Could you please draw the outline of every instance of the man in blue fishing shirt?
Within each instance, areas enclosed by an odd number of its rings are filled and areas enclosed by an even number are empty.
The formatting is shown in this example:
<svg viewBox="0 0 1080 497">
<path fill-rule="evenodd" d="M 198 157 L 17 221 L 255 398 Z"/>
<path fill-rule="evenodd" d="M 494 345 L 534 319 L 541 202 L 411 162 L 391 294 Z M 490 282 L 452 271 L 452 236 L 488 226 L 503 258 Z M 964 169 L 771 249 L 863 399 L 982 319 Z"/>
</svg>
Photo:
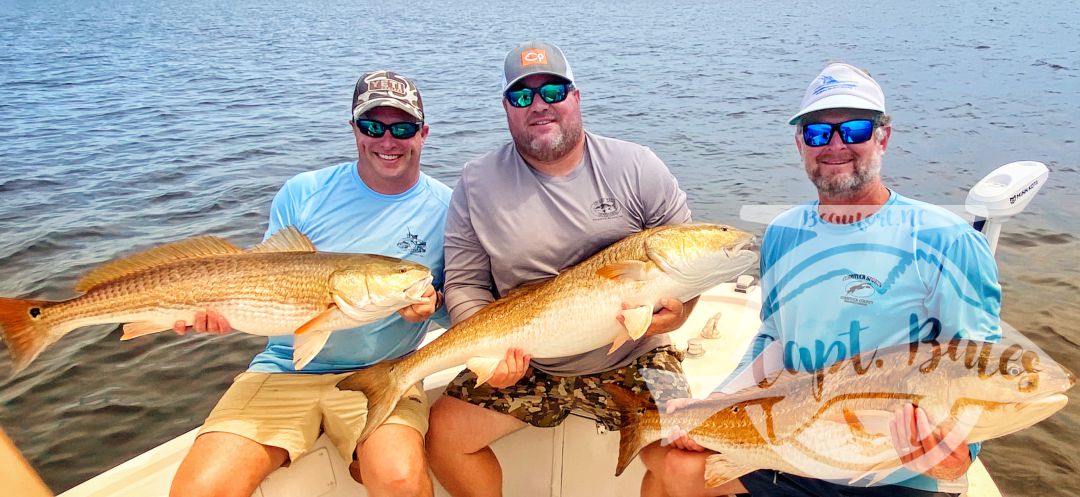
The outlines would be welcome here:
<svg viewBox="0 0 1080 497">
<path fill-rule="evenodd" d="M 756 358 L 772 346 L 777 367 L 793 373 L 817 371 L 860 353 L 869 358 L 878 349 L 895 345 L 926 346 L 944 345 L 954 338 L 993 342 L 999 340 L 1000 289 L 995 262 L 984 237 L 947 210 L 905 197 L 883 185 L 879 171 L 892 131 L 882 89 L 867 72 L 847 64 L 829 64 L 809 85 L 800 110 L 789 122 L 796 127 L 795 142 L 806 172 L 818 191 L 818 201 L 800 205 L 781 214 L 766 229 L 761 249 L 762 326 L 732 378 L 736 377 Z M 909 404 L 894 413 L 889 433 L 903 467 L 882 481 L 830 482 L 769 470 L 752 471 L 717 487 L 706 488 L 703 476 L 708 452 L 685 436 L 674 443 L 685 450 L 669 452 L 665 467 L 670 496 L 735 494 L 801 496 L 938 496 L 962 494 L 967 488 L 965 474 L 980 446 L 964 444 L 962 434 L 934 426 L 923 409 Z"/>
<path fill-rule="evenodd" d="M 332 333 L 323 349 L 300 371 L 293 369 L 293 336 L 271 337 L 267 346 L 236 379 L 209 416 L 172 482 L 171 496 L 250 496 L 272 471 L 303 456 L 325 432 L 346 461 L 354 461 L 350 468 L 372 496 L 431 496 L 433 489 L 424 452 L 424 439 L 428 426 L 429 405 L 421 383 L 411 388 L 390 417 L 363 442 L 358 441 L 366 422 L 367 402 L 362 393 L 338 390 L 335 385 L 352 371 L 414 351 L 421 342 L 432 317 L 447 323 L 447 314 L 440 310 L 443 268 L 443 232 L 451 189 L 420 171 L 420 153 L 429 131 L 419 91 L 411 79 L 387 70 L 365 73 L 356 83 L 349 122 L 356 142 L 358 160 L 300 174 L 287 181 L 273 200 L 266 237 L 287 226 L 297 227 L 320 251 L 380 254 L 414 261 L 429 267 L 435 280 L 422 301 L 374 323 Z M 224 332 L 232 329 L 220 316 L 211 311 L 196 316 L 195 331 Z M 186 323 L 177 323 L 176 331 L 184 331 Z"/>
</svg>

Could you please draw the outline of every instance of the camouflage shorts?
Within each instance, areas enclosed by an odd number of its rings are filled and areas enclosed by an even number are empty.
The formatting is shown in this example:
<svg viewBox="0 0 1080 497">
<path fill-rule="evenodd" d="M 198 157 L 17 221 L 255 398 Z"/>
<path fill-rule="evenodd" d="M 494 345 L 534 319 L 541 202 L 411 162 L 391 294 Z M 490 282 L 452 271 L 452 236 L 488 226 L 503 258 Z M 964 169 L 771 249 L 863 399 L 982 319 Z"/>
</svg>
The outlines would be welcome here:
<svg viewBox="0 0 1080 497">
<path fill-rule="evenodd" d="M 512 386 L 500 389 L 488 385 L 476 386 L 476 375 L 470 370 L 463 371 L 447 386 L 446 395 L 514 417 L 536 427 L 557 427 L 575 408 L 595 418 L 609 430 L 618 430 L 621 423 L 621 416 L 607 392 L 599 387 L 604 384 L 617 384 L 635 393 L 650 392 L 650 404 L 655 405 L 654 397 L 662 400 L 689 396 L 689 388 L 681 368 L 682 354 L 670 345 L 653 349 L 624 367 L 593 374 L 577 376 L 554 376 L 530 367 L 528 374 Z"/>
</svg>

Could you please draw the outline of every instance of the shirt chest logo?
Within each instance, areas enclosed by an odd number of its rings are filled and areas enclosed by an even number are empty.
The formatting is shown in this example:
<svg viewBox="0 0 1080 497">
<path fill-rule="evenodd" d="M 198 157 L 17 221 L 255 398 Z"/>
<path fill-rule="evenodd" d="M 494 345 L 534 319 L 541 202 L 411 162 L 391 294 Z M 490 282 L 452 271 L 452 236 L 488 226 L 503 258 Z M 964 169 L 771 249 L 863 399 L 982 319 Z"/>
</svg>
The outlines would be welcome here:
<svg viewBox="0 0 1080 497">
<path fill-rule="evenodd" d="M 616 199 L 607 197 L 602 197 L 591 204 L 592 213 L 596 216 L 593 220 L 600 220 L 614 218 L 620 215 L 621 209 L 619 204 Z"/>
<path fill-rule="evenodd" d="M 882 283 L 878 280 L 870 276 L 862 274 L 850 274 L 842 277 L 842 284 L 843 292 L 840 298 L 843 302 L 856 305 L 867 306 L 874 303 L 874 297 L 883 292 Z"/>
<path fill-rule="evenodd" d="M 419 236 L 411 233 L 411 230 L 407 230 L 407 235 L 396 244 L 398 248 L 407 251 L 407 255 L 416 255 L 425 254 L 427 251 L 427 242 L 418 238 Z"/>
</svg>

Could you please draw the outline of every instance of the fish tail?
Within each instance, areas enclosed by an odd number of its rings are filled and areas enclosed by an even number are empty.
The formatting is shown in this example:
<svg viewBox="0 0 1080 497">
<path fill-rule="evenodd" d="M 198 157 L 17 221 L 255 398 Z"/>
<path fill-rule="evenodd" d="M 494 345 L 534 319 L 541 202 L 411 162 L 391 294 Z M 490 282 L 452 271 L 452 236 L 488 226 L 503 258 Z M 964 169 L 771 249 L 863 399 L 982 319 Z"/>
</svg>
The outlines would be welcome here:
<svg viewBox="0 0 1080 497">
<path fill-rule="evenodd" d="M 12 361 L 12 375 L 19 373 L 50 343 L 47 332 L 48 328 L 43 321 L 45 308 L 55 302 L 45 301 L 0 298 L 0 335 L 7 347 Z"/>
<path fill-rule="evenodd" d="M 603 384 L 602 388 L 611 395 L 612 400 L 621 416 L 619 453 L 615 475 L 619 477 L 641 450 L 652 441 L 647 438 L 644 425 L 641 421 L 643 412 L 649 408 L 648 399 L 648 394 L 635 394 L 623 387 L 613 384 Z"/>
<path fill-rule="evenodd" d="M 402 396 L 407 390 L 410 385 L 404 383 L 404 377 L 396 366 L 401 360 L 391 360 L 382 362 L 351 374 L 337 384 L 339 389 L 359 391 L 367 397 L 367 405 L 368 411 L 365 426 L 359 437 L 360 442 L 364 440 L 390 416 Z"/>
</svg>

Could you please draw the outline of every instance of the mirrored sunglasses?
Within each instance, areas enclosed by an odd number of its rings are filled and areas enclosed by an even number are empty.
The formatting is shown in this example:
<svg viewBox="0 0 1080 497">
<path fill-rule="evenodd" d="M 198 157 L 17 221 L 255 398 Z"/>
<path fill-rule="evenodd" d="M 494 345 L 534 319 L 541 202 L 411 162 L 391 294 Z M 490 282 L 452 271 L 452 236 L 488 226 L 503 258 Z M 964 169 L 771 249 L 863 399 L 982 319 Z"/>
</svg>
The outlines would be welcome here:
<svg viewBox="0 0 1080 497">
<path fill-rule="evenodd" d="M 409 139 L 416 135 L 422 128 L 424 122 L 397 122 L 390 124 L 375 120 L 361 118 L 355 120 L 356 125 L 364 135 L 374 138 L 381 138 L 388 129 L 391 136 L 397 139 Z"/>
<path fill-rule="evenodd" d="M 827 145 L 830 141 L 834 132 L 838 133 L 844 144 L 856 144 L 868 141 L 873 136 L 874 124 L 871 119 L 856 119 L 838 123 L 808 123 L 803 125 L 803 139 L 805 144 L 810 147 L 819 147 Z"/>
<path fill-rule="evenodd" d="M 512 89 L 505 92 L 505 97 L 512 107 L 521 108 L 529 107 L 533 102 L 534 96 L 538 94 L 545 103 L 552 104 L 560 102 L 566 99 L 570 92 L 573 88 L 573 84 L 568 83 L 549 83 L 535 88 L 525 87 L 518 89 Z"/>
</svg>

